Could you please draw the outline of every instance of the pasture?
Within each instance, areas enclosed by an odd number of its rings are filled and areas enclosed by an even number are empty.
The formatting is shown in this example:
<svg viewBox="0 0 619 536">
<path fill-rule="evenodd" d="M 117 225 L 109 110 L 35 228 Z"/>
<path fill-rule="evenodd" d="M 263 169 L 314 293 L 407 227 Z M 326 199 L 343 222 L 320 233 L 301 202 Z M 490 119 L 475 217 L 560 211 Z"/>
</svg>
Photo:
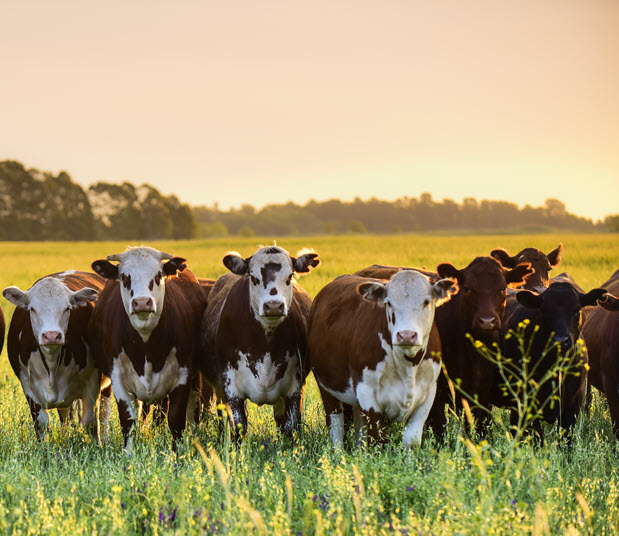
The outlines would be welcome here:
<svg viewBox="0 0 619 536">
<path fill-rule="evenodd" d="M 401 446 L 401 427 L 392 426 L 389 445 L 333 452 L 316 383 L 310 375 L 305 397 L 302 430 L 294 442 L 277 436 L 271 408 L 249 404 L 249 433 L 240 448 L 218 437 L 216 415 L 211 411 L 196 430 L 186 432 L 177 456 L 172 453 L 168 426 L 141 425 L 132 456 L 125 453 L 114 401 L 110 428 L 100 447 L 76 424 L 61 429 L 56 414 L 52 414 L 51 432 L 41 444 L 37 441 L 23 392 L 9 365 L 4 348 L 0 366 L 0 532 L 19 534 L 396 534 L 616 534 L 619 530 L 619 450 L 604 401 L 596 392 L 588 412 L 579 418 L 571 450 L 555 428 L 548 430 L 547 441 L 541 446 L 526 440 L 515 448 L 506 431 L 507 417 L 499 411 L 491 427 L 476 432 L 468 442 L 462 434 L 466 424 L 452 417 L 444 443 L 427 433 L 422 447 L 408 451 Z M 451 262 L 458 268 L 500 246 L 513 254 L 530 245 L 549 253 L 561 241 L 566 249 L 557 272 L 568 271 L 586 291 L 603 283 L 619 266 L 618 235 L 456 236 L 365 236 L 305 237 L 277 241 L 292 254 L 307 246 L 319 252 L 323 264 L 299 280 L 313 297 L 331 279 L 374 263 L 419 266 L 434 270 L 439 262 Z M 137 244 L 113 242 L 87 243 L 45 243 L 3 243 L 4 261 L 0 280 L 1 288 L 14 284 L 25 290 L 40 276 L 69 269 L 90 270 L 90 262 Z M 270 244 L 273 240 L 232 238 L 203 241 L 155 242 L 146 244 L 188 259 L 188 267 L 199 277 L 217 277 L 225 272 L 221 257 L 231 249 L 249 257 L 259 243 Z M 8 326 L 14 308 L 1 299 Z"/>
</svg>

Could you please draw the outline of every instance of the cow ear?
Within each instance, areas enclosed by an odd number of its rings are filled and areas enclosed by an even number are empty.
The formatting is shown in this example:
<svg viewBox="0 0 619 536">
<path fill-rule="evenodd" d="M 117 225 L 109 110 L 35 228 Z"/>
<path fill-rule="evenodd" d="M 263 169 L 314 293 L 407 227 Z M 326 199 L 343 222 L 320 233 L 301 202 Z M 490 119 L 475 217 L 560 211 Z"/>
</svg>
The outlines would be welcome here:
<svg viewBox="0 0 619 536">
<path fill-rule="evenodd" d="M 3 289 L 3 295 L 6 300 L 17 307 L 28 308 L 29 304 L 29 299 L 27 293 L 15 286 L 11 286 Z"/>
<path fill-rule="evenodd" d="M 615 311 L 619 310 L 619 298 L 609 293 L 607 293 L 598 300 L 598 305 L 604 309 L 608 311 Z"/>
<path fill-rule="evenodd" d="M 510 270 L 505 273 L 506 282 L 508 283 L 520 284 L 525 282 L 528 276 L 534 273 L 534 269 L 532 268 L 530 263 L 522 263 Z"/>
<path fill-rule="evenodd" d="M 118 266 L 113 264 L 107 260 L 100 259 L 93 262 L 91 266 L 96 273 L 102 277 L 106 279 L 114 280 L 118 279 Z"/>
<path fill-rule="evenodd" d="M 317 253 L 312 253 L 303 254 L 297 258 L 291 257 L 292 264 L 294 272 L 301 273 L 306 273 L 310 271 L 310 267 L 316 268 L 320 264 L 320 260 Z"/>
<path fill-rule="evenodd" d="M 86 306 L 90 302 L 95 302 L 98 296 L 98 291 L 88 287 L 84 288 L 72 293 L 70 297 L 70 301 L 71 305 L 77 307 Z"/>
<path fill-rule="evenodd" d="M 358 293 L 365 299 L 369 301 L 378 302 L 379 304 L 383 304 L 383 301 L 386 296 L 386 289 L 385 285 L 380 283 L 374 282 L 368 282 L 359 284 L 356 289 Z"/>
<path fill-rule="evenodd" d="M 497 260 L 504 268 L 514 268 L 516 264 L 514 257 L 509 256 L 508 252 L 505 249 L 499 248 L 492 250 L 490 256 Z"/>
<path fill-rule="evenodd" d="M 186 259 L 179 257 L 172 257 L 169 261 L 163 264 L 163 271 L 166 276 L 170 276 L 175 275 L 177 271 L 183 271 L 186 267 Z"/>
<path fill-rule="evenodd" d="M 250 257 L 247 259 L 243 259 L 239 254 L 235 252 L 231 252 L 223 258 L 223 264 L 233 273 L 239 275 L 243 275 L 249 272 L 249 261 Z"/>
<path fill-rule="evenodd" d="M 580 294 L 579 297 L 581 307 L 592 306 L 597 305 L 597 301 L 603 297 L 606 293 L 606 290 L 602 288 L 596 288 L 585 294 Z"/>
<path fill-rule="evenodd" d="M 540 307 L 542 302 L 542 298 L 537 294 L 528 290 L 521 290 L 516 293 L 516 298 L 519 303 L 528 309 L 536 309 Z"/>
<path fill-rule="evenodd" d="M 443 263 L 438 265 L 437 272 L 441 278 L 447 278 L 456 279 L 459 284 L 462 284 L 462 271 L 455 268 L 452 264 L 448 263 Z"/>
<path fill-rule="evenodd" d="M 442 279 L 435 283 L 432 288 L 435 301 L 435 306 L 438 307 L 443 304 L 450 300 L 452 296 L 458 292 L 459 288 L 455 280 L 447 278 L 448 279 Z"/>
<path fill-rule="evenodd" d="M 560 264 L 561 260 L 561 256 L 563 251 L 563 247 L 562 243 L 560 243 L 557 248 L 548 254 L 547 256 L 551 266 L 551 269 L 556 267 Z"/>
</svg>

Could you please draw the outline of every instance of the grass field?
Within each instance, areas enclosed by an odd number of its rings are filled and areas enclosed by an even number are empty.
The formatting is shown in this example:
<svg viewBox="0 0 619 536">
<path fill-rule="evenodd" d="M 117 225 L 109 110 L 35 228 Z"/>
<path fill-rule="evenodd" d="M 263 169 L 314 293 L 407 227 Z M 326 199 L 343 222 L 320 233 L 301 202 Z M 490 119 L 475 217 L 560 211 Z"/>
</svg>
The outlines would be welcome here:
<svg viewBox="0 0 619 536">
<path fill-rule="evenodd" d="M 467 441 L 461 436 L 462 423 L 452 418 L 445 442 L 438 442 L 429 432 L 422 447 L 409 451 L 401 447 L 401 427 L 393 425 L 390 445 L 334 452 L 331 447 L 314 378 L 309 378 L 302 429 L 294 444 L 277 436 L 270 408 L 250 405 L 248 437 L 239 448 L 217 437 L 215 415 L 208 415 L 198 429 L 187 434 L 175 457 L 166 425 L 156 429 L 149 421 L 141 427 L 132 456 L 124 452 L 114 403 L 109 434 L 99 447 L 76 425 L 61 428 L 54 414 L 49 437 L 38 443 L 22 391 L 3 350 L 0 366 L 0 532 L 16 534 L 401 534 L 619 534 L 619 446 L 612 432 L 605 402 L 597 393 L 588 412 L 580 417 L 570 450 L 552 428 L 543 447 L 526 441 L 515 449 L 506 432 L 505 415 L 496 412 L 496 422 Z M 459 269 L 498 246 L 514 253 L 529 245 L 549 252 L 562 241 L 566 250 L 559 271 L 569 271 L 586 291 L 604 282 L 619 266 L 618 235 L 561 235 L 457 237 L 403 235 L 399 236 L 310 237 L 277 241 L 292 253 L 311 246 L 321 255 L 322 265 L 300 281 L 312 296 L 334 277 L 374 263 L 435 267 L 441 262 L 451 262 Z M 4 259 L 0 286 L 16 285 L 25 290 L 40 276 L 69 269 L 90 270 L 90 262 L 137 244 L 109 243 L 3 243 Z M 258 245 L 272 240 L 231 238 L 205 241 L 148 243 L 154 247 L 187 258 L 190 269 L 201 277 L 216 277 L 225 272 L 221 259 L 229 249 L 248 257 Z M 14 308 L 1 299 L 8 325 Z"/>
</svg>

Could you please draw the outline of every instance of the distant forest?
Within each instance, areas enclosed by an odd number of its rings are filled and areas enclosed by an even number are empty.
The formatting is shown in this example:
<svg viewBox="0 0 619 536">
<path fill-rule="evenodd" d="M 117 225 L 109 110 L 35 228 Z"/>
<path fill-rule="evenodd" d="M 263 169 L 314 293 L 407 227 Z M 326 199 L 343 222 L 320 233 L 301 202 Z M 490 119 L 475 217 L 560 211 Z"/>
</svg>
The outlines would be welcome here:
<svg viewBox="0 0 619 536">
<path fill-rule="evenodd" d="M 355 199 L 351 203 L 338 200 L 311 201 L 302 206 L 292 203 L 268 205 L 259 210 L 250 205 L 242 205 L 239 209 L 221 210 L 216 205 L 192 207 L 173 195 L 165 196 L 148 184 L 136 186 L 128 182 L 117 184 L 97 182 L 85 190 L 64 171 L 57 175 L 26 168 L 18 161 L 1 161 L 0 170 L 0 240 L 141 240 L 202 238 L 232 235 L 251 236 L 278 236 L 320 234 L 372 233 L 404 233 L 434 231 L 473 232 L 540 232 L 560 230 L 578 232 L 619 232 L 619 215 L 610 216 L 599 223 L 568 213 L 564 204 L 558 199 L 547 199 L 543 207 L 519 207 L 511 202 L 482 200 L 467 198 L 460 204 L 448 199 L 436 202 L 428 192 L 417 198 L 404 197 L 393 201 Z"/>
</svg>

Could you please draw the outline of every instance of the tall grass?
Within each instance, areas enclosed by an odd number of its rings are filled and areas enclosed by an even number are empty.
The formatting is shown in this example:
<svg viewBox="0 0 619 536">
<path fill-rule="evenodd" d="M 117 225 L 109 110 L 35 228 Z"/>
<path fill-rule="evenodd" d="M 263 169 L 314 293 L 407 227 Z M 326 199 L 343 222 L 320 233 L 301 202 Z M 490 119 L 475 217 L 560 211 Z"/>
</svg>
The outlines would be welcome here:
<svg viewBox="0 0 619 536">
<path fill-rule="evenodd" d="M 140 427 L 131 457 L 122 448 L 122 436 L 115 408 L 106 439 L 100 448 L 76 425 L 61 428 L 55 415 L 45 441 L 37 442 L 22 390 L 7 361 L 5 349 L 0 366 L 0 532 L 19 534 L 284 534 L 616 534 L 619 529 L 619 453 L 604 400 L 595 392 L 591 408 L 578 419 L 571 449 L 567 449 L 556 428 L 546 426 L 546 442 L 540 446 L 524 436 L 515 450 L 507 412 L 495 411 L 493 424 L 467 440 L 464 433 L 465 421 L 450 417 L 444 442 L 427 433 L 422 447 L 410 451 L 401 446 L 401 425 L 391 426 L 386 447 L 367 447 L 344 452 L 332 450 L 316 385 L 309 377 L 301 431 L 293 442 L 278 436 L 270 407 L 249 404 L 247 439 L 239 447 L 218 436 L 217 416 L 211 412 L 194 432 L 187 432 L 175 457 L 166 425 L 157 428 L 149 421 Z M 323 264 L 300 281 L 312 295 L 335 276 L 375 263 L 434 267 L 441 262 L 452 262 L 457 268 L 501 245 L 513 253 L 530 244 L 550 252 L 561 240 L 566 250 L 560 271 L 569 271 L 586 291 L 602 282 L 618 267 L 617 236 L 541 236 L 435 238 L 426 236 L 314 237 L 277 241 L 291 252 L 309 246 L 320 252 Z M 28 288 L 36 278 L 58 270 L 88 269 L 91 261 L 122 250 L 129 244 L 4 243 L 5 261 L 0 284 Z M 154 243 L 150 245 L 188 258 L 190 268 L 200 277 L 215 277 L 225 272 L 220 260 L 230 248 L 249 256 L 264 239 Z M 2 302 L 7 318 L 13 308 Z"/>
</svg>

